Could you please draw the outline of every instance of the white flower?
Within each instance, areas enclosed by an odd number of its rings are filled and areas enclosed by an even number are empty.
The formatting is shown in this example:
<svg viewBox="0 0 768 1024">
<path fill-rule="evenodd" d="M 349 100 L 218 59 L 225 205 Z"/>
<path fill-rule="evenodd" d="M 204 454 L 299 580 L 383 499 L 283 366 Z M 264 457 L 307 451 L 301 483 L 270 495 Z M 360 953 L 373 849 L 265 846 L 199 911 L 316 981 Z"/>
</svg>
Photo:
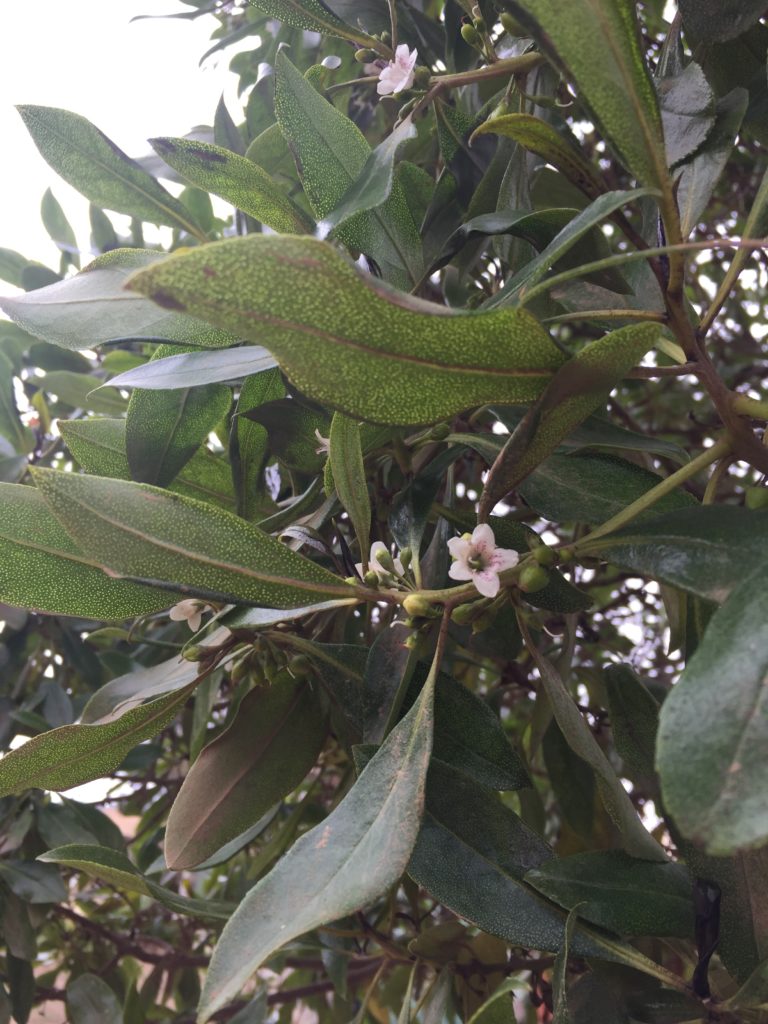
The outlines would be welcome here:
<svg viewBox="0 0 768 1024">
<path fill-rule="evenodd" d="M 494 534 L 488 523 L 477 526 L 471 535 L 467 534 L 448 540 L 448 547 L 454 561 L 449 570 L 449 575 L 453 580 L 472 581 L 477 589 L 483 596 L 491 598 L 496 596 L 500 588 L 499 573 L 516 565 L 520 559 L 516 551 L 496 547 Z"/>
<path fill-rule="evenodd" d="M 379 562 L 379 556 L 385 554 L 391 556 L 389 550 L 385 544 L 381 541 L 377 541 L 372 544 L 369 557 L 368 566 L 369 571 L 375 572 L 381 582 L 385 582 L 391 577 L 391 573 Z M 393 561 L 395 570 L 401 576 L 404 572 L 404 568 L 399 557 L 394 557 Z M 356 563 L 356 569 L 359 575 L 363 575 L 362 563 Z"/>
<path fill-rule="evenodd" d="M 402 44 L 397 47 L 395 54 L 395 60 L 388 63 L 380 72 L 377 87 L 377 94 L 382 95 L 398 93 L 410 88 L 414 81 L 414 70 L 418 55 L 417 48 L 410 52 L 407 44 Z"/>
<path fill-rule="evenodd" d="M 197 632 L 200 628 L 202 620 L 202 616 L 209 608 L 204 603 L 194 599 L 188 599 L 180 602 L 170 609 L 169 616 L 172 621 L 186 621 L 193 632 Z"/>
</svg>

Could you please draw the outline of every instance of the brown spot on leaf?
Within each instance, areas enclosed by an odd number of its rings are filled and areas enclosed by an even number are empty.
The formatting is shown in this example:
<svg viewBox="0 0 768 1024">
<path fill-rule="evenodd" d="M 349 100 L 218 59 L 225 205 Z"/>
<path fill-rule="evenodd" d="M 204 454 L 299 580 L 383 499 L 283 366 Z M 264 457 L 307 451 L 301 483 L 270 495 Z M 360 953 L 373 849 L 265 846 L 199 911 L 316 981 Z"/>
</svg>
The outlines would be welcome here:
<svg viewBox="0 0 768 1024">
<path fill-rule="evenodd" d="M 203 147 L 190 146 L 187 150 L 189 154 L 197 157 L 205 161 L 211 162 L 226 163 L 227 161 L 227 157 L 219 152 L 202 148 Z"/>
<path fill-rule="evenodd" d="M 176 152 L 177 146 L 168 139 L 160 138 L 149 140 L 156 151 L 168 153 L 171 152 Z"/>
<path fill-rule="evenodd" d="M 186 312 L 186 306 L 169 293 L 162 289 L 158 289 L 150 295 L 151 299 L 163 308 L 182 312 Z"/>
<path fill-rule="evenodd" d="M 203 275 L 207 278 L 213 278 L 218 276 L 217 272 L 211 267 L 206 265 L 202 267 L 202 271 Z"/>
</svg>

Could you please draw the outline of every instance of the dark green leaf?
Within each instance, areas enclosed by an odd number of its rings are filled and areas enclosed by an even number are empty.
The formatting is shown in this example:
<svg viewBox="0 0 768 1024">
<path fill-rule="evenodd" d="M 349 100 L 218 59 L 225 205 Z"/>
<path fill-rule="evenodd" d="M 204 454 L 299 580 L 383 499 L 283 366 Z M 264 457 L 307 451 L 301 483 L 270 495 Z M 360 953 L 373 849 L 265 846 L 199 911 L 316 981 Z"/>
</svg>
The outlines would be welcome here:
<svg viewBox="0 0 768 1024">
<path fill-rule="evenodd" d="M 278 678 L 269 686 L 252 690 L 240 704 L 235 718 L 227 730 L 206 747 L 192 765 L 174 802 L 168 820 L 165 843 L 166 863 L 174 870 L 193 868 L 207 860 L 212 854 L 244 832 L 297 786 L 313 766 L 325 739 L 326 720 L 316 694 L 306 681 L 293 681 L 286 671 L 285 678 Z"/>
<path fill-rule="evenodd" d="M 663 78 L 658 85 L 667 159 L 670 166 L 674 166 L 699 149 L 707 138 L 715 123 L 715 107 L 714 96 L 699 64 L 692 62 L 678 75 L 671 78 Z"/>
<path fill-rule="evenodd" d="M 68 1018 L 71 1024 L 123 1024 L 123 1014 L 122 1009 L 114 992 L 107 983 L 94 974 L 85 973 L 80 975 L 67 986 L 66 999 Z"/>
<path fill-rule="evenodd" d="M 192 311 L 268 346 L 292 381 L 308 396 L 340 409 L 348 415 L 391 424 L 426 423 L 483 402 L 527 400 L 537 396 L 563 358 L 537 321 L 523 311 L 501 310 L 460 314 L 383 288 L 359 272 L 326 243 L 311 239 L 253 236 L 213 244 L 175 257 L 170 262 L 134 276 L 131 285 L 167 307 Z M 217 278 L 205 278 L 202 265 L 217 267 Z M 260 271 L 277 263 L 282 267 L 279 277 Z"/>
<path fill-rule="evenodd" d="M 274 182 L 273 178 L 254 162 L 218 146 L 182 138 L 156 138 L 150 140 L 151 145 L 167 163 L 193 184 L 224 199 L 261 223 L 278 232 L 296 234 L 311 233 L 313 226 L 310 220 Z"/>
<path fill-rule="evenodd" d="M 706 42 L 720 42 L 731 39 L 747 31 L 766 12 L 761 0 L 679 0 L 679 8 L 681 12 L 685 29 L 693 38 Z"/>
<path fill-rule="evenodd" d="M 574 933 L 577 926 L 578 914 L 574 909 L 568 915 L 565 926 L 562 944 L 556 955 L 552 978 L 553 1002 L 553 1009 L 552 1024 L 571 1024 L 571 1019 L 568 1008 L 567 995 L 567 976 L 569 955 Z"/>
<path fill-rule="evenodd" d="M 664 864 L 635 859 L 620 851 L 599 851 L 550 860 L 525 875 L 526 882 L 562 907 L 571 910 L 577 907 L 580 918 L 619 934 L 633 935 L 674 936 L 691 939 L 693 935 L 694 915 L 691 878 L 680 865 L 669 863 Z"/>
<path fill-rule="evenodd" d="M 349 585 L 325 569 L 289 549 L 254 526 L 222 510 L 146 485 L 48 470 L 34 470 L 38 488 L 71 535 L 87 544 L 91 558 L 100 558 L 117 574 L 156 581 L 187 594 L 276 607 L 292 607 L 312 597 L 353 596 Z"/>
<path fill-rule="evenodd" d="M 371 505 L 363 459 L 360 425 L 337 411 L 331 420 L 329 454 L 334 486 L 341 504 L 348 514 L 356 536 L 363 566 L 368 564 L 370 543 Z"/>
<path fill-rule="evenodd" d="M 60 176 L 98 206 L 154 223 L 180 227 L 191 234 L 200 237 L 200 229 L 190 219 L 185 207 L 84 117 L 58 108 L 28 105 L 17 108 L 43 157 Z"/>
<path fill-rule="evenodd" d="M 236 343 L 237 338 L 171 310 L 160 310 L 157 305 L 123 288 L 130 273 L 166 259 L 164 254 L 137 249 L 119 249 L 98 258 L 76 276 L 19 297 L 0 299 L 0 308 L 28 332 L 53 344 L 76 350 L 88 349 L 112 340 L 142 338 L 167 340 L 206 347 L 224 347 Z"/>
<path fill-rule="evenodd" d="M 341 21 L 326 4 L 317 0 L 251 0 L 254 7 L 271 17 L 282 21 L 291 26 L 334 36 L 354 42 L 359 46 L 366 46 L 373 42 L 366 34 L 355 30 Z"/>
<path fill-rule="evenodd" d="M 713 855 L 727 855 L 765 843 L 768 836 L 768 776 L 762 750 L 766 740 L 766 717 L 764 706 L 768 668 L 768 589 L 764 567 L 746 575 L 708 624 L 706 635 L 661 709 L 657 759 L 665 805 L 683 834 Z"/>
<path fill-rule="evenodd" d="M 47 904 L 67 901 L 68 893 L 57 868 L 47 865 L 13 860 L 5 860 L 0 863 L 0 877 L 13 893 L 25 902 L 32 904 Z"/>
<path fill-rule="evenodd" d="M 631 778 L 646 792 L 655 798 L 658 790 L 654 769 L 655 748 L 659 714 L 659 707 L 653 696 L 627 665 L 611 665 L 606 668 L 604 675 L 607 702 L 614 744 Z"/>
<path fill-rule="evenodd" d="M 397 882 L 406 867 L 419 831 L 427 770 L 432 744 L 433 685 L 428 685 L 407 716 L 395 727 L 344 798 L 325 820 L 299 838 L 275 868 L 251 889 L 226 926 L 213 955 L 201 999 L 198 1019 L 204 1024 L 215 1011 L 230 1000 L 254 972 L 272 953 L 297 936 L 362 908 Z"/>
<path fill-rule="evenodd" d="M 235 415 L 232 420 L 230 436 L 230 457 L 232 476 L 237 497 L 237 510 L 239 515 L 250 521 L 261 519 L 269 514 L 265 509 L 265 486 L 263 472 L 269 446 L 269 436 L 265 426 L 249 419 L 245 414 L 260 405 L 281 399 L 285 396 L 285 383 L 276 367 L 247 377 L 241 386 Z"/>
</svg>

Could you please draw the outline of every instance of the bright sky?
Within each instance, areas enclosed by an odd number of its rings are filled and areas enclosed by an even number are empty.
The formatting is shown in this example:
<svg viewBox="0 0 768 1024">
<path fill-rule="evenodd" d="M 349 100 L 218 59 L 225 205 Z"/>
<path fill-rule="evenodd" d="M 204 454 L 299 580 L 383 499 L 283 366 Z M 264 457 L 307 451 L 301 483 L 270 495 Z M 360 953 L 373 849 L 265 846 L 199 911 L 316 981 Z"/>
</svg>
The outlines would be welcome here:
<svg viewBox="0 0 768 1024">
<path fill-rule="evenodd" d="M 64 108 L 87 117 L 133 158 L 151 152 L 145 139 L 160 135 L 183 135 L 199 122 L 211 124 L 218 99 L 226 87 L 229 100 L 236 78 L 226 70 L 234 51 L 214 54 L 201 69 L 198 64 L 217 22 L 210 14 L 193 21 L 155 19 L 130 22 L 140 14 L 168 14 L 190 10 L 176 0 L 34 0 L 0 0 L 0 134 L 3 156 L 0 166 L 0 245 L 58 268 L 58 254 L 39 220 L 40 200 L 50 186 L 76 230 L 80 247 L 88 250 L 87 201 L 63 182 L 41 158 L 13 105 L 30 103 Z M 0 281 L 0 293 L 11 290 Z M 235 105 L 229 105 L 234 116 L 239 119 Z"/>
</svg>

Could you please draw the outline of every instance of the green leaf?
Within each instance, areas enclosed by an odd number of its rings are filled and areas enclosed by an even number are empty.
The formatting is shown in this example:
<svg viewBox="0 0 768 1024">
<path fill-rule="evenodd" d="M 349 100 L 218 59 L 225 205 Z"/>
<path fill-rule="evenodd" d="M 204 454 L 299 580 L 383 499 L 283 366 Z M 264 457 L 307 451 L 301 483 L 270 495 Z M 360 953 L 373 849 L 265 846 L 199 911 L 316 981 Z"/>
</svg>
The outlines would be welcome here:
<svg viewBox="0 0 768 1024">
<path fill-rule="evenodd" d="M 285 386 L 282 376 L 275 367 L 247 377 L 241 386 L 230 434 L 230 459 L 232 476 L 237 499 L 237 513 L 250 521 L 264 518 L 265 512 L 265 485 L 263 472 L 269 445 L 269 438 L 266 426 L 250 420 L 245 414 L 260 405 L 281 399 L 285 396 Z"/>
<path fill-rule="evenodd" d="M 547 122 L 530 114 L 512 113 L 488 120 L 479 126 L 472 135 L 472 141 L 478 136 L 491 133 L 512 139 L 527 150 L 541 157 L 549 164 L 555 167 L 573 184 L 591 199 L 595 199 L 605 191 L 605 185 L 598 169 L 560 132 Z"/>
<path fill-rule="evenodd" d="M 172 870 L 192 868 L 204 862 L 220 848 L 244 832 L 300 783 L 315 763 L 326 737 L 326 719 L 316 693 L 306 680 L 293 680 L 286 671 L 270 685 L 252 690 L 243 700 L 231 725 L 202 751 L 191 767 L 174 802 L 168 819 L 165 841 L 165 861 Z"/>
<path fill-rule="evenodd" d="M 254 526 L 222 510 L 146 485 L 48 470 L 35 469 L 35 478 L 38 488 L 71 535 L 87 545 L 91 557 L 100 558 L 116 574 L 155 581 L 186 594 L 273 607 L 293 607 L 315 596 L 319 601 L 329 596 L 353 597 L 352 589 L 334 574 L 289 549 Z"/>
<path fill-rule="evenodd" d="M 14 368 L 11 360 L 0 350 L 0 435 L 8 440 L 18 452 L 29 453 L 34 449 L 35 441 L 33 433 L 22 424 L 16 403 L 14 387 Z"/>
<path fill-rule="evenodd" d="M 552 663 L 533 647 L 531 652 L 538 670 L 542 686 L 551 706 L 556 721 L 573 752 L 590 766 L 595 773 L 598 789 L 605 808 L 621 833 L 626 852 L 633 856 L 650 861 L 666 861 L 666 855 L 658 843 L 646 830 L 606 755 L 600 746 Z"/>
<path fill-rule="evenodd" d="M 693 593 L 702 598 L 722 603 L 750 569 L 765 562 L 768 542 L 768 517 L 759 512 L 733 506 L 703 506 L 647 519 L 585 546 L 582 552 L 597 553 L 608 562 Z"/>
<path fill-rule="evenodd" d="M 378 207 L 388 199 L 393 187 L 396 157 L 401 146 L 418 135 L 411 119 L 408 115 L 369 155 L 361 171 L 336 207 L 324 216 L 317 228 L 323 238 L 357 213 Z"/>
<path fill-rule="evenodd" d="M 513 994 L 520 992 L 520 981 L 516 979 L 506 979 L 493 993 L 475 1012 L 469 1020 L 468 1024 L 516 1024 L 517 1019 L 514 1007 Z M 404 1023 L 409 1024 L 409 1020 Z"/>
<path fill-rule="evenodd" d="M 100 379 L 92 375 L 66 370 L 47 372 L 45 378 L 34 380 L 48 396 L 55 395 L 58 402 L 71 409 L 83 409 L 114 416 L 124 412 L 127 404 L 125 399 L 118 393 L 99 391 Z"/>
<path fill-rule="evenodd" d="M 768 670 L 768 588 L 763 565 L 736 586 L 727 601 L 711 619 L 701 643 L 663 705 L 660 719 L 657 760 L 665 806 L 684 835 L 713 855 L 729 855 L 764 843 L 768 837 L 768 772 L 762 752 L 768 733 L 768 720 L 764 708 Z"/>
<path fill-rule="evenodd" d="M 667 158 L 671 168 L 695 152 L 706 140 L 715 123 L 715 106 L 714 95 L 700 66 L 692 61 L 677 75 L 659 80 L 658 87 Z"/>
<path fill-rule="evenodd" d="M 197 680 L 182 689 L 128 711 L 116 721 L 103 724 L 63 726 L 34 737 L 18 748 L 7 753 L 0 761 L 0 795 L 19 793 L 31 788 L 65 790 L 107 775 L 119 765 L 128 752 L 144 740 L 156 735 L 171 721 L 197 685 Z"/>
<path fill-rule="evenodd" d="M 48 904 L 62 902 L 68 900 L 68 892 L 57 869 L 46 865 L 6 859 L 0 863 L 0 878 L 17 897 L 30 904 Z"/>
<path fill-rule="evenodd" d="M 306 195 L 318 220 L 328 217 L 344 200 L 349 190 L 365 169 L 372 150 L 356 124 L 324 99 L 281 50 L 276 59 L 277 76 L 275 100 L 275 111 L 280 128 L 295 156 Z M 389 198 L 376 209 L 358 212 L 337 229 L 335 236 L 348 247 L 374 259 L 385 280 L 405 290 L 411 290 L 420 280 L 424 271 L 420 234 L 411 214 L 403 187 L 396 178 Z"/>
<path fill-rule="evenodd" d="M 38 857 L 39 861 L 62 865 L 85 873 L 121 890 L 150 896 L 176 913 L 206 919 L 227 920 L 233 909 L 232 905 L 215 900 L 189 898 L 155 882 L 141 873 L 122 852 L 95 845 L 81 844 L 70 844 L 46 852 Z"/>
<path fill-rule="evenodd" d="M 244 346 L 236 348 L 199 352 L 193 351 L 159 358 L 119 374 L 106 382 L 106 386 L 122 388 L 140 387 L 146 390 L 160 390 L 190 388 L 213 383 L 237 380 L 275 368 L 276 362 L 265 349 L 259 346 Z"/>
<path fill-rule="evenodd" d="M 604 677 L 607 706 L 609 713 L 614 744 L 630 777 L 655 799 L 658 788 L 654 768 L 656 737 L 658 728 L 659 706 L 650 692 L 627 665 L 610 665 L 605 670 Z"/>
<path fill-rule="evenodd" d="M 329 455 L 334 484 L 339 500 L 349 516 L 357 539 L 363 566 L 367 565 L 370 546 L 371 505 L 363 459 L 360 425 L 337 411 L 331 421 Z"/>
<path fill-rule="evenodd" d="M 322 925 L 356 911 L 373 901 L 398 881 L 407 864 L 419 830 L 432 737 L 434 684 L 428 684 L 409 713 L 392 731 L 347 794 L 326 819 L 299 838 L 268 875 L 251 889 L 226 926 L 213 955 L 203 990 L 197 1019 L 203 1024 L 242 987 L 254 971 L 277 950 L 292 939 Z"/>
<path fill-rule="evenodd" d="M 153 138 L 149 142 L 165 162 L 191 183 L 206 191 L 219 196 L 259 222 L 280 233 L 300 234 L 311 233 L 314 226 L 310 220 L 274 182 L 273 178 L 253 161 L 215 145 L 182 138 Z"/>
<path fill-rule="evenodd" d="M 84 117 L 58 108 L 28 105 L 17 108 L 26 126 L 43 157 L 60 176 L 97 206 L 157 224 L 180 228 L 194 236 L 205 239 L 199 227 L 191 220 L 185 207 Z"/>
<path fill-rule="evenodd" d="M 76 350 L 88 349 L 113 340 L 142 338 L 167 340 L 206 347 L 224 347 L 237 343 L 237 338 L 173 311 L 162 311 L 153 303 L 124 289 L 125 281 L 132 272 L 165 260 L 165 254 L 138 249 L 118 249 L 97 258 L 78 275 L 18 297 L 0 299 L 0 308 L 26 331 L 53 344 Z"/>
<path fill-rule="evenodd" d="M 651 862 L 630 857 L 621 851 L 612 850 L 578 854 L 564 858 L 553 858 L 525 875 L 526 882 L 568 911 L 577 907 L 581 918 L 610 931 L 624 935 L 672 936 L 691 939 L 694 931 L 694 911 L 691 880 L 686 870 L 678 864 Z"/>
<path fill-rule="evenodd" d="M 49 187 L 44 194 L 41 206 L 41 217 L 43 224 L 54 243 L 62 253 L 62 265 L 61 269 L 62 275 L 70 263 L 79 269 L 80 261 L 75 234 L 62 208 Z"/>
<path fill-rule="evenodd" d="M 239 416 L 265 428 L 270 453 L 290 469 L 310 475 L 320 474 L 326 457 L 318 451 L 318 433 L 322 437 L 328 436 L 330 424 L 326 413 L 321 409 L 298 398 L 282 398 L 258 404 L 255 408 L 245 409 Z"/>
<path fill-rule="evenodd" d="M 637 324 L 622 328 L 586 345 L 557 371 L 542 394 L 516 428 L 490 470 L 480 502 L 479 515 L 486 518 L 498 501 L 515 488 L 591 413 L 604 404 L 614 386 L 636 365 L 658 337 L 659 327 L 653 324 Z"/>
<path fill-rule="evenodd" d="M 488 401 L 527 401 L 537 396 L 563 358 L 539 323 L 522 310 L 456 312 L 390 291 L 359 272 L 327 243 L 311 239 L 253 236 L 210 245 L 178 256 L 133 277 L 131 287 L 178 311 L 191 311 L 269 347 L 292 382 L 308 396 L 355 417 L 390 424 L 428 423 Z M 218 277 L 206 278 L 202 267 L 216 267 Z M 281 267 L 277 278 L 267 268 Z"/>
<path fill-rule="evenodd" d="M 0 247 L 0 279 L 9 283 L 15 287 L 22 288 L 23 284 L 22 274 L 25 268 L 29 265 L 30 261 L 20 253 L 10 249 Z"/>
<path fill-rule="evenodd" d="M 108 984 L 96 975 L 89 973 L 85 973 L 80 975 L 67 986 L 66 1001 L 68 1020 L 73 1024 L 122 1024 L 123 1019 L 122 1009 L 114 992 Z"/>
<path fill-rule="evenodd" d="M 570 950 L 579 915 L 576 910 L 572 910 L 568 915 L 565 926 L 562 944 L 556 956 L 552 977 L 553 1012 L 552 1019 L 552 1024 L 572 1024 L 567 1002 L 567 973 Z"/>
<path fill-rule="evenodd" d="M 340 20 L 327 5 L 319 0 L 250 0 L 253 6 L 268 16 L 279 20 L 290 26 L 333 36 L 355 42 L 358 46 L 367 46 L 374 42 L 367 34 L 353 29 Z"/>
<path fill-rule="evenodd" d="M 705 42 L 722 42 L 736 37 L 747 31 L 766 12 L 761 0 L 679 0 L 679 8 L 682 15 L 685 31 L 698 41 Z"/>
<path fill-rule="evenodd" d="M 125 480 L 131 479 L 126 450 L 126 419 L 100 417 L 91 419 L 69 420 L 58 420 L 57 425 L 73 457 L 88 474 Z M 226 460 L 215 455 L 206 448 L 200 448 L 183 468 L 170 487 L 172 491 L 233 511 L 235 500 L 229 465 Z"/>
<path fill-rule="evenodd" d="M 609 519 L 661 482 L 663 478 L 629 461 L 608 455 L 586 454 L 552 455 L 538 466 L 518 488 L 518 492 L 525 502 L 540 515 L 555 522 L 574 521 L 589 523 L 601 523 Z M 644 516 L 658 514 L 697 505 L 696 499 L 686 491 L 678 490 L 663 497 Z"/>
<path fill-rule="evenodd" d="M 738 991 L 724 1003 L 726 1009 L 768 1008 L 768 961 L 763 961 L 755 969 L 741 986 Z"/>
<path fill-rule="evenodd" d="M 592 117 L 603 135 L 627 168 L 645 185 L 664 189 L 668 187 L 661 117 L 654 87 L 640 48 L 640 34 L 636 19 L 635 5 L 628 0 L 576 0 L 564 7 L 558 0 L 512 0 L 510 6 L 538 41 L 550 51 L 567 69 Z"/>
<path fill-rule="evenodd" d="M 109 577 L 92 554 L 84 555 L 52 514 L 39 493 L 31 487 L 3 482 L 0 486 L 0 600 L 16 606 L 28 608 L 48 614 L 76 616 L 82 618 L 116 621 L 157 611 L 169 605 L 168 595 L 160 591 Z"/>
<path fill-rule="evenodd" d="M 158 391 L 138 389 L 133 392 L 128 406 L 125 438 L 127 458 L 133 480 L 162 487 L 170 485 L 215 428 L 227 415 L 231 402 L 230 389 L 221 383 L 196 388 Z M 169 355 L 172 346 L 159 346 L 153 357 L 159 359 Z"/>
</svg>

